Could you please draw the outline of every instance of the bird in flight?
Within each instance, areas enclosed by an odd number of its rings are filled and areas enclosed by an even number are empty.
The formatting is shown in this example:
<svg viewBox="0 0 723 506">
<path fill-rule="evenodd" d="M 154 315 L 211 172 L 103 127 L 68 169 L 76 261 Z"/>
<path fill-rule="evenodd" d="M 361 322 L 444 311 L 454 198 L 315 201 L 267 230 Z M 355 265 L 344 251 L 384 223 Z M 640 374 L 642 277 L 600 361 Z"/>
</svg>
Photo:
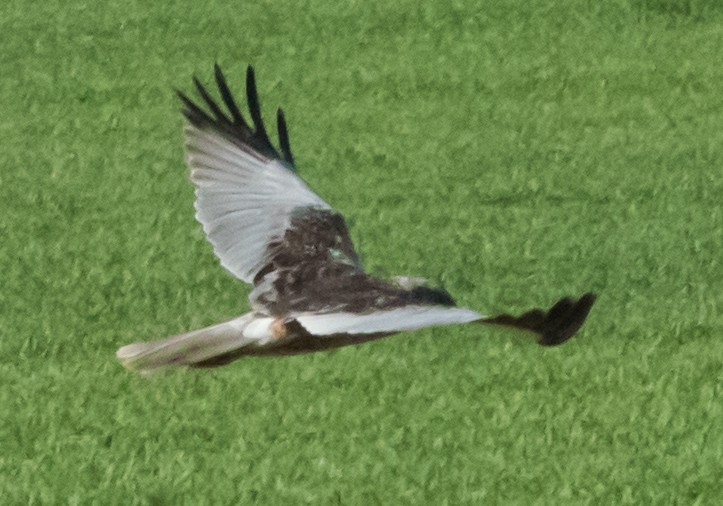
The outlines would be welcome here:
<svg viewBox="0 0 723 506">
<path fill-rule="evenodd" d="M 430 326 L 471 323 L 508 326 L 534 333 L 541 345 L 557 345 L 569 340 L 582 326 L 596 298 L 591 292 L 576 298 L 563 297 L 548 310 L 532 309 L 517 317 L 509 314 L 485 316 L 469 309 L 457 307 L 447 290 L 428 286 L 422 278 L 398 277 L 388 281 L 365 273 L 351 240 L 344 218 L 298 177 L 283 110 L 277 109 L 279 150 L 271 143 L 262 119 L 253 68 L 246 68 L 246 96 L 251 122 L 243 117 L 220 68 L 215 65 L 215 79 L 224 109 L 194 76 L 194 83 L 205 109 L 178 90 L 185 118 L 186 159 L 195 189 L 195 214 L 223 267 L 239 279 L 254 286 L 249 295 L 251 311 L 226 322 L 157 341 L 135 343 L 121 347 L 115 355 L 130 371 L 147 372 L 168 366 L 217 367 L 246 356 L 280 356 L 319 351 L 366 342 L 401 332 Z"/>
</svg>

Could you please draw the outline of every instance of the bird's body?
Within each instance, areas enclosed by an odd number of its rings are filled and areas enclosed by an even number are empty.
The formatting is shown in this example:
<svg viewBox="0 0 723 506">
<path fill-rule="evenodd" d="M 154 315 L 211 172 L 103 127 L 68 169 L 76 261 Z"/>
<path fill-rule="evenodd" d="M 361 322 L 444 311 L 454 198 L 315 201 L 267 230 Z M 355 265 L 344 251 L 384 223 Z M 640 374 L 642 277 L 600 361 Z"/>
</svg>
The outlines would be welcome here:
<svg viewBox="0 0 723 506">
<path fill-rule="evenodd" d="M 230 321 L 158 341 L 132 344 L 118 349 L 117 356 L 126 367 L 143 372 L 173 365 L 200 367 L 219 366 L 246 355 L 285 355 L 312 352 L 365 342 L 399 332 L 428 326 L 476 322 L 517 327 L 537 334 L 542 344 L 561 344 L 581 327 L 595 299 L 589 292 L 578 299 L 562 299 L 548 311 L 532 310 L 517 318 L 509 315 L 485 317 L 470 309 L 458 308 L 447 290 L 427 286 L 423 279 L 402 277 L 390 282 L 365 273 L 353 245 L 344 218 L 310 189 L 296 174 L 284 114 L 278 110 L 280 152 L 272 146 L 262 121 L 252 68 L 247 71 L 247 97 L 253 129 L 243 118 L 217 65 L 215 79 L 228 112 L 224 112 L 195 78 L 196 88 L 212 114 L 207 113 L 179 91 L 188 124 L 186 130 L 187 161 L 196 190 L 196 215 L 223 266 L 236 277 L 254 286 L 249 296 L 252 311 Z"/>
</svg>

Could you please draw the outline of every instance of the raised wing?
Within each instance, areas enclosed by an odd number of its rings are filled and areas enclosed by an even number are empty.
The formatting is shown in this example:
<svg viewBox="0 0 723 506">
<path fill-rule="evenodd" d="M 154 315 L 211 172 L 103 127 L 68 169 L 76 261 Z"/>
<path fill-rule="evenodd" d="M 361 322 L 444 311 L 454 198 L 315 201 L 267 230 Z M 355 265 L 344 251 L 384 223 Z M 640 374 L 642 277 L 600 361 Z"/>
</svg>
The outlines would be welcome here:
<svg viewBox="0 0 723 506">
<path fill-rule="evenodd" d="M 243 281 L 256 284 L 262 276 L 257 275 L 270 265 L 273 257 L 285 252 L 279 250 L 294 220 L 311 212 L 341 218 L 293 172 L 295 168 L 283 112 L 279 108 L 277 116 L 280 151 L 276 150 L 270 141 L 261 117 L 253 69 L 248 66 L 246 79 L 248 107 L 253 127 L 246 122 L 233 99 L 220 68 L 215 65 L 215 79 L 226 111 L 214 100 L 200 82 L 194 78 L 195 87 L 208 110 L 204 110 L 179 90 L 178 95 L 184 105 L 183 114 L 187 118 L 186 137 L 187 162 L 191 170 L 191 179 L 196 188 L 196 215 L 224 268 Z M 316 234 L 309 234 L 299 238 L 294 245 L 303 251 L 322 249 L 329 241 L 338 242 L 340 230 L 321 230 Z M 345 226 L 343 226 L 340 250 L 353 264 L 358 261 Z"/>
</svg>

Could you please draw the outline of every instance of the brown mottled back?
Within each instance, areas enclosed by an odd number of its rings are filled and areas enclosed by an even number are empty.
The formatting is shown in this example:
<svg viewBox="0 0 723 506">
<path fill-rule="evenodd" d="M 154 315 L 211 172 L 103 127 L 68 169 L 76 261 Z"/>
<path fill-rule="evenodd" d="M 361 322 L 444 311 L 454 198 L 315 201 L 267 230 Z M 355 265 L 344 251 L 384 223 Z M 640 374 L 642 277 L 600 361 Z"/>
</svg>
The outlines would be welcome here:
<svg viewBox="0 0 723 506">
<path fill-rule="evenodd" d="M 251 296 L 254 307 L 262 307 L 271 315 L 282 315 L 290 312 L 345 311 L 359 313 L 377 309 L 388 309 L 410 305 L 422 305 L 431 304 L 454 305 L 452 298 L 445 290 L 421 286 L 408 290 L 388 281 L 382 280 L 364 273 L 342 216 L 332 211 L 309 208 L 303 208 L 296 211 L 283 237 L 269 246 L 270 263 L 260 270 L 254 281 L 255 289 Z"/>
</svg>

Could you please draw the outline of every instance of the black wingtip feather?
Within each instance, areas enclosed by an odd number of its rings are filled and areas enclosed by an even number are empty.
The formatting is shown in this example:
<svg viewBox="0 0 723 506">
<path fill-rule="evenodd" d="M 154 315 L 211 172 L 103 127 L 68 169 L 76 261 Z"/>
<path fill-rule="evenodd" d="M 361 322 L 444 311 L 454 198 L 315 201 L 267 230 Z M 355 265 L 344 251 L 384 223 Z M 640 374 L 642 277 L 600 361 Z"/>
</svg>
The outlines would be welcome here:
<svg viewBox="0 0 723 506">
<path fill-rule="evenodd" d="M 585 321 L 597 297 L 592 292 L 586 293 L 576 301 L 568 298 L 560 301 L 547 313 L 547 320 L 539 342 L 542 346 L 553 346 L 561 344 L 565 342 L 576 334 Z"/>
<path fill-rule="evenodd" d="M 539 336 L 539 344 L 545 346 L 554 346 L 564 343 L 577 333 L 585 321 L 596 299 L 594 293 L 588 292 L 576 300 L 568 297 L 562 298 L 547 311 L 534 309 L 516 317 L 508 314 L 504 314 L 479 320 L 479 323 L 509 326 L 533 332 Z"/>
<path fill-rule="evenodd" d="M 245 150 L 256 153 L 263 158 L 281 160 L 290 170 L 295 170 L 294 160 L 290 145 L 287 125 L 282 110 L 277 113 L 279 139 L 281 154 L 274 148 L 269 137 L 261 116 L 260 103 L 258 97 L 253 67 L 249 64 L 246 75 L 248 109 L 253 123 L 253 129 L 244 119 L 228 86 L 224 75 L 219 65 L 215 62 L 214 67 L 215 79 L 223 104 L 229 113 L 225 112 L 198 79 L 194 75 L 193 82 L 199 95 L 206 106 L 205 110 L 178 89 L 174 90 L 183 104 L 182 113 L 195 128 L 213 130 Z"/>
<path fill-rule="evenodd" d="M 258 97 L 253 67 L 250 64 L 247 68 L 246 84 L 247 100 L 250 114 L 254 124 L 255 134 L 270 148 L 272 147 L 271 143 L 262 120 L 260 109 L 260 104 Z"/>
<path fill-rule="evenodd" d="M 243 118 L 228 86 L 224 75 L 219 65 L 215 62 L 214 67 L 214 74 L 217 85 L 221 94 L 222 99 L 231 114 L 235 124 L 248 128 L 248 126 Z"/>
<path fill-rule="evenodd" d="M 209 124 L 214 124 L 214 119 L 199 107 L 184 93 L 176 88 L 176 93 L 186 108 L 181 111 L 191 124 L 199 128 L 202 128 Z"/>
<path fill-rule="evenodd" d="M 229 119 L 220 108 L 217 104 L 212 98 L 198 79 L 193 75 L 193 81 L 199 94 L 216 117 L 217 121 L 221 123 L 230 123 Z"/>
<path fill-rule="evenodd" d="M 288 164 L 293 167 L 294 163 L 293 155 L 291 151 L 287 127 L 283 111 L 280 107 L 277 111 L 277 122 L 280 145 L 283 157 Z"/>
</svg>

